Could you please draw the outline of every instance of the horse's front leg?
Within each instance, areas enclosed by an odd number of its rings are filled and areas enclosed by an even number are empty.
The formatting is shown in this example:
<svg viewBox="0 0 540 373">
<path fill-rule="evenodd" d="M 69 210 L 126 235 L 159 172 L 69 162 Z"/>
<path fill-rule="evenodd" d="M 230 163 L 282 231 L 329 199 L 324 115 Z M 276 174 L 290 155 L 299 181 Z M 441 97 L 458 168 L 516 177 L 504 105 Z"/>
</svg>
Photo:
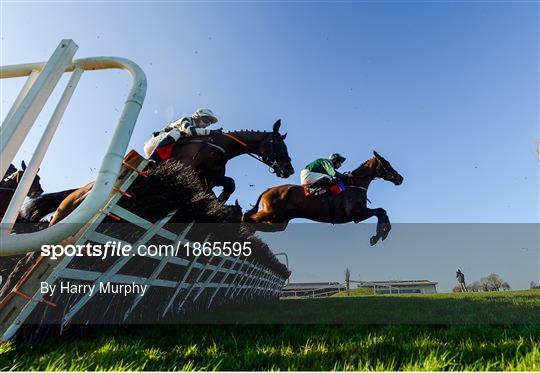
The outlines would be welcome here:
<svg viewBox="0 0 540 373">
<path fill-rule="evenodd" d="M 391 229 L 390 221 L 386 212 L 383 208 L 379 208 L 375 209 L 370 209 L 373 215 L 377 217 L 378 220 L 376 230 L 376 234 L 370 238 L 370 245 L 372 246 L 376 244 L 380 238 L 383 242 L 386 239 Z"/>
<path fill-rule="evenodd" d="M 352 215 L 354 216 L 352 220 L 356 223 L 370 218 L 376 216 L 378 220 L 376 230 L 376 234 L 370 238 L 370 242 L 371 246 L 375 245 L 380 239 L 385 240 L 389 233 L 391 229 L 390 221 L 387 214 L 385 210 L 381 208 L 373 209 L 362 207 L 361 211 L 357 211 Z"/>
<path fill-rule="evenodd" d="M 222 191 L 218 197 L 218 201 L 222 203 L 225 203 L 229 198 L 235 190 L 235 183 L 234 179 L 231 178 L 226 176 L 224 176 L 218 180 L 213 184 L 216 186 L 222 186 L 223 190 Z"/>
</svg>

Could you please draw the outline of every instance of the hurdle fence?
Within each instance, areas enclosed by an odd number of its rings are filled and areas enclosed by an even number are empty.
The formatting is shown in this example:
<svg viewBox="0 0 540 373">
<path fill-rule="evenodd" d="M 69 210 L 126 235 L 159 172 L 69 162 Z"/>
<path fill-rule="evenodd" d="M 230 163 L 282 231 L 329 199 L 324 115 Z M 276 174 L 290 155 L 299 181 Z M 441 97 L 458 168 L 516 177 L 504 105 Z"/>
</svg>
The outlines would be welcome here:
<svg viewBox="0 0 540 373">
<path fill-rule="evenodd" d="M 0 78 L 29 77 L 0 127 L 0 174 L 5 173 L 63 73 L 68 71 L 72 74 L 1 222 L 0 235 L 0 257 L 27 253 L 35 259 L 0 301 L 0 340 L 12 339 L 26 326 L 56 325 L 62 330 L 71 324 L 157 322 L 169 320 L 195 310 L 206 310 L 226 302 L 244 302 L 256 299 L 277 299 L 289 274 L 286 266 L 244 255 L 230 256 L 220 255 L 206 256 L 168 255 L 146 256 L 140 255 L 113 257 L 105 263 L 92 262 L 88 257 L 64 256 L 57 260 L 39 255 L 39 250 L 43 244 L 83 245 L 89 243 L 123 242 L 134 247 L 156 241 L 175 245 L 192 242 L 188 238 L 196 224 L 192 222 L 179 231 L 167 227 L 176 210 L 171 212 L 154 222 L 121 206 L 122 201 L 131 198 L 130 188 L 136 180 L 147 177 L 145 171 L 148 161 L 133 150 L 124 156 L 146 93 L 146 78 L 143 71 L 134 62 L 118 57 L 100 57 L 72 60 L 78 46 L 71 40 L 62 40 L 49 60 L 45 62 L 0 67 Z M 22 203 L 38 170 L 67 106 L 84 71 L 110 68 L 125 69 L 132 75 L 132 85 L 107 151 L 101 164 L 95 184 L 83 203 L 59 224 L 31 233 L 12 233 Z M 59 284 L 62 280 L 78 284 L 95 284 L 104 283 L 147 285 L 148 290 L 145 296 L 102 296 L 88 293 L 66 296 L 59 294 L 50 296 L 40 291 L 40 284 L 44 282 L 50 285 Z M 112 221 L 120 221 L 143 233 L 121 238 L 109 232 Z M 204 240 L 213 239 L 211 232 Z"/>
</svg>

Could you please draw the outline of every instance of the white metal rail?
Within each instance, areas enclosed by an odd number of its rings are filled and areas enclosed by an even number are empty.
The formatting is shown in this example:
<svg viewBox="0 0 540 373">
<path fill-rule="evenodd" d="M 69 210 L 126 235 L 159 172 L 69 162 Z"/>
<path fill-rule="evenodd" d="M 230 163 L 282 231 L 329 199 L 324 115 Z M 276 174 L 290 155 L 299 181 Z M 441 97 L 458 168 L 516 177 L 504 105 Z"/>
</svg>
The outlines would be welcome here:
<svg viewBox="0 0 540 373">
<path fill-rule="evenodd" d="M 44 244 L 57 243 L 74 234 L 106 203 L 120 171 L 120 167 L 145 97 L 147 84 L 145 74 L 139 66 L 127 59 L 116 57 L 100 57 L 71 60 L 79 47 L 71 40 L 62 40 L 48 62 L 4 66 L 0 67 L 0 79 L 29 76 L 26 82 L 0 128 L 0 175 L 4 174 L 12 161 L 46 102 L 64 72 L 74 72 L 60 100 L 3 218 L 0 233 L 0 256 L 19 254 L 37 250 Z M 36 174 L 67 105 L 83 71 L 90 70 L 111 69 L 111 68 L 127 70 L 132 77 L 132 85 L 109 146 L 101 164 L 96 182 L 90 193 L 80 206 L 64 219 L 62 224 L 53 226 L 39 232 L 14 235 L 10 233 L 24 199 Z"/>
<path fill-rule="evenodd" d="M 141 267 L 148 268 L 148 260 L 153 261 L 151 273 L 144 271 L 124 271 L 129 266 L 134 268 L 141 264 L 142 256 L 136 255 L 119 256 L 110 262 L 105 268 L 94 265 L 77 256 L 64 256 L 58 261 L 34 255 L 35 265 L 28 269 L 0 302 L 0 341 L 11 339 L 23 324 L 59 324 L 62 328 L 71 323 L 114 323 L 137 322 L 143 319 L 151 322 L 228 302 L 270 298 L 278 299 L 287 275 L 269 266 L 267 262 L 247 257 L 221 255 L 212 257 L 186 256 L 179 252 L 165 252 L 158 255 L 145 255 L 145 264 Z M 78 233 L 72 244 L 84 246 L 89 243 L 98 243 L 104 245 L 111 242 L 138 247 L 149 244 L 158 235 L 160 242 L 175 248 L 194 243 L 188 237 L 195 225 L 194 221 L 185 227 L 166 226 L 177 211 L 172 211 L 157 221 L 152 222 L 120 206 L 122 198 L 133 198 L 129 190 L 149 161 L 132 152 L 126 158 L 123 170 L 116 182 L 115 191 L 100 211 Z M 41 291 L 41 283 L 45 282 L 50 285 L 68 281 L 82 282 L 99 287 L 105 283 L 146 285 L 153 294 L 150 301 L 147 295 L 124 298 L 120 301 L 112 297 L 107 301 L 98 299 L 97 292 L 86 292 L 77 296 L 58 294 L 47 296 Z M 115 231 L 106 220 L 110 216 L 115 216 L 134 231 L 144 228 L 141 234 L 128 235 L 125 228 Z M 166 266 L 180 276 L 167 276 Z M 202 241 L 206 242 L 211 239 L 210 233 Z M 108 309 L 114 309 L 113 314 L 106 314 Z"/>
<path fill-rule="evenodd" d="M 303 290 L 287 291 L 281 294 L 283 299 L 292 298 L 306 298 L 329 297 L 339 292 L 346 291 L 346 282 L 334 285 L 334 290 L 326 290 L 332 286 L 328 285 L 316 288 Z M 397 294 L 401 294 L 401 290 L 400 288 L 385 284 L 374 283 L 372 282 L 351 280 L 350 283 L 354 283 L 358 284 L 363 287 L 367 288 L 367 286 L 373 289 L 373 295 L 382 294 L 377 292 L 378 289 L 383 288 L 388 290 L 390 295 Z"/>
</svg>

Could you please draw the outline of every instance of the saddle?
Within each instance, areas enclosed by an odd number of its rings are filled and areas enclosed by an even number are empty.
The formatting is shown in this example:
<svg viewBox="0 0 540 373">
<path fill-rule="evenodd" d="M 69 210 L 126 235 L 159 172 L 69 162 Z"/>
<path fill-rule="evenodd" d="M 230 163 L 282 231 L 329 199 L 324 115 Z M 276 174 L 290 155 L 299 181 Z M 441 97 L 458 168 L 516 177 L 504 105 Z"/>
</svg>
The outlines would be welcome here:
<svg viewBox="0 0 540 373">
<path fill-rule="evenodd" d="M 175 147 L 180 146 L 187 144 L 194 143 L 200 143 L 217 148 L 219 150 L 228 158 L 227 154 L 224 148 L 213 143 L 211 135 L 206 135 L 204 136 L 180 137 L 177 141 L 160 147 L 156 149 L 157 153 L 163 161 L 171 158 Z M 199 155 L 200 150 L 194 156 L 195 159 Z"/>
<path fill-rule="evenodd" d="M 346 187 L 342 182 L 338 180 L 338 181 L 332 184 L 328 187 L 313 188 L 308 184 L 303 185 L 304 192 L 305 196 L 316 196 L 327 195 L 335 197 L 345 191 Z"/>
</svg>

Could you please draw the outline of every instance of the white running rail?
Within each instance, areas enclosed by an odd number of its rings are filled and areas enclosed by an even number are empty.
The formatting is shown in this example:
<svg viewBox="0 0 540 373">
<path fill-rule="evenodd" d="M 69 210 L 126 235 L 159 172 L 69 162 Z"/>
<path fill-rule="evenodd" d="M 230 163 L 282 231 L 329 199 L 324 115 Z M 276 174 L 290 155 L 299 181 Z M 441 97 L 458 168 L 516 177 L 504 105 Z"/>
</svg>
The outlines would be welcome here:
<svg viewBox="0 0 540 373">
<path fill-rule="evenodd" d="M 146 76 L 140 67 L 130 60 L 117 57 L 100 57 L 72 60 L 78 46 L 71 40 L 62 40 L 48 62 L 5 66 L 0 67 L 0 79 L 29 76 L 29 77 L 0 127 L 0 175 L 4 175 L 35 121 L 64 72 L 72 72 L 71 78 L 50 120 L 1 222 L 0 237 L 0 256 L 20 254 L 40 249 L 41 245 L 57 243 L 76 233 L 106 202 L 118 176 L 124 156 L 146 94 Z M 83 71 L 106 69 L 110 68 L 123 69 L 129 72 L 132 78 L 132 85 L 117 125 L 107 151 L 102 161 L 95 184 L 90 193 L 80 206 L 76 209 L 59 224 L 38 232 L 22 234 L 10 234 L 21 207 L 53 136 Z"/>
</svg>

